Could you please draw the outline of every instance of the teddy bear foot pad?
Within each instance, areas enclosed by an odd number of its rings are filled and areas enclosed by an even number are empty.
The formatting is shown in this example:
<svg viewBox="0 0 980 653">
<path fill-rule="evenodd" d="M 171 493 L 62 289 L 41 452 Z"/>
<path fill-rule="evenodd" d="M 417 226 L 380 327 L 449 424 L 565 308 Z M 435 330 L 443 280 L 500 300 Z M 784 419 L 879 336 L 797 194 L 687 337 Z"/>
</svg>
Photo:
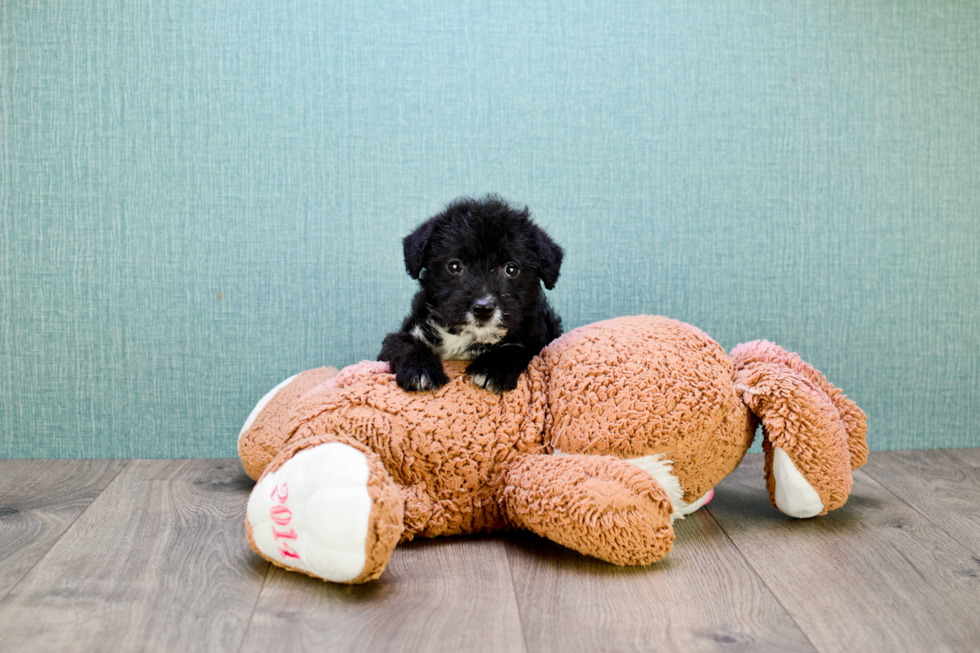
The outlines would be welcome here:
<svg viewBox="0 0 980 653">
<path fill-rule="evenodd" d="M 823 512 L 824 506 L 819 494 L 807 480 L 796 466 L 787 452 L 779 447 L 773 447 L 772 473 L 775 479 L 775 486 L 774 499 L 777 508 L 786 515 L 797 518 L 808 518 L 816 516 Z"/>
<path fill-rule="evenodd" d="M 277 469 L 261 479 L 252 493 L 247 508 L 247 519 L 256 549 L 265 557 L 282 566 L 298 570 L 334 582 L 349 581 L 361 575 L 366 563 L 366 547 L 372 508 L 372 500 L 368 490 L 369 466 L 366 456 L 355 448 L 341 442 L 333 442 L 302 450 Z"/>
</svg>

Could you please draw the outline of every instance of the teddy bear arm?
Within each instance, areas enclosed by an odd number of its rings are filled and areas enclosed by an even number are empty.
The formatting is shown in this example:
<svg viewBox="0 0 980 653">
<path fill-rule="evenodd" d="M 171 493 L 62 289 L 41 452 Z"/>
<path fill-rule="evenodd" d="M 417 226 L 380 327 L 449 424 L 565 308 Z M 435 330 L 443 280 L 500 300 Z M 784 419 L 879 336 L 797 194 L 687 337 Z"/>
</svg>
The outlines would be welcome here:
<svg viewBox="0 0 980 653">
<path fill-rule="evenodd" d="M 526 529 L 576 551 L 619 565 L 647 565 L 662 559 L 671 549 L 674 537 L 670 519 L 672 508 L 666 493 L 650 475 L 622 460 L 609 456 L 576 455 L 560 456 L 527 453 L 515 460 L 505 473 L 500 498 L 507 519 L 515 526 Z"/>
</svg>

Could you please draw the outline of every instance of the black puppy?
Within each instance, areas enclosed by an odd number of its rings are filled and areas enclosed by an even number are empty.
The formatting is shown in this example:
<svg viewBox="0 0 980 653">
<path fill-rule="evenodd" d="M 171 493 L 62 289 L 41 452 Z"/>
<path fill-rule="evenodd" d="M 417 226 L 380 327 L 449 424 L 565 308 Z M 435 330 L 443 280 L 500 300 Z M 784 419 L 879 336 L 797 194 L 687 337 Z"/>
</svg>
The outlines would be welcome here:
<svg viewBox="0 0 980 653">
<path fill-rule="evenodd" d="M 422 286 L 415 296 L 410 313 L 399 332 L 390 333 L 384 340 L 379 360 L 388 362 L 400 388 L 413 391 L 433 390 L 448 382 L 441 360 L 472 360 L 466 371 L 474 384 L 498 394 L 515 388 L 519 376 L 542 347 L 561 334 L 561 322 L 544 297 L 539 283 L 552 290 L 559 275 L 564 252 L 545 232 L 531 221 L 527 207 L 519 211 L 492 194 L 483 199 L 458 198 L 442 212 L 421 224 L 402 242 L 407 273 Z"/>
</svg>

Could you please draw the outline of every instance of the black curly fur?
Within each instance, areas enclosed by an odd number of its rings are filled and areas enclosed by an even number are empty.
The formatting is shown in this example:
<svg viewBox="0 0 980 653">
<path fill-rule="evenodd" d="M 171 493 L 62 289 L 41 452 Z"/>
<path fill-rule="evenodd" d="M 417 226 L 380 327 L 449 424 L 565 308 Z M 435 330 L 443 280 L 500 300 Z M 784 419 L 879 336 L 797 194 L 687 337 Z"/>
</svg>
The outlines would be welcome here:
<svg viewBox="0 0 980 653">
<path fill-rule="evenodd" d="M 561 320 L 551 308 L 539 287 L 553 288 L 559 276 L 564 252 L 544 231 L 532 222 L 528 208 L 517 209 L 493 194 L 482 199 L 460 198 L 450 203 L 444 211 L 422 223 L 402 242 L 407 273 L 421 285 L 413 300 L 411 313 L 405 319 L 400 330 L 386 336 L 378 359 L 389 363 L 400 387 L 411 391 L 434 389 L 448 382 L 440 361 L 445 357 L 473 360 L 466 370 L 475 383 L 497 393 L 513 389 L 521 372 L 542 347 L 561 334 Z M 482 320 L 474 316 L 482 300 L 493 307 L 493 315 Z"/>
</svg>

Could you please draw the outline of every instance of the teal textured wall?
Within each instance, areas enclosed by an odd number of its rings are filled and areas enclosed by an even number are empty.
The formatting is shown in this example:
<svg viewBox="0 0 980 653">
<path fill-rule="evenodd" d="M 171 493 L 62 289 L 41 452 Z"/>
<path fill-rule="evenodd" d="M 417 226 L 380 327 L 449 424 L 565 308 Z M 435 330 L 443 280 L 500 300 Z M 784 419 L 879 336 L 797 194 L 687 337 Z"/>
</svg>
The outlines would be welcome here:
<svg viewBox="0 0 980 653">
<path fill-rule="evenodd" d="M 404 2 L 52 1 L 3 0 L 0 14 L 0 457 L 232 456 L 238 428 L 257 398 L 288 374 L 325 363 L 340 366 L 375 356 L 384 333 L 398 325 L 413 290 L 400 261 L 400 236 L 456 195 L 495 191 L 528 206 L 567 251 L 565 272 L 551 297 L 569 327 L 625 313 L 660 313 L 697 324 L 729 349 L 739 341 L 765 337 L 798 352 L 846 390 L 869 413 L 871 445 L 875 449 L 980 445 L 980 3 L 796 0 L 701 2 Z"/>
</svg>

